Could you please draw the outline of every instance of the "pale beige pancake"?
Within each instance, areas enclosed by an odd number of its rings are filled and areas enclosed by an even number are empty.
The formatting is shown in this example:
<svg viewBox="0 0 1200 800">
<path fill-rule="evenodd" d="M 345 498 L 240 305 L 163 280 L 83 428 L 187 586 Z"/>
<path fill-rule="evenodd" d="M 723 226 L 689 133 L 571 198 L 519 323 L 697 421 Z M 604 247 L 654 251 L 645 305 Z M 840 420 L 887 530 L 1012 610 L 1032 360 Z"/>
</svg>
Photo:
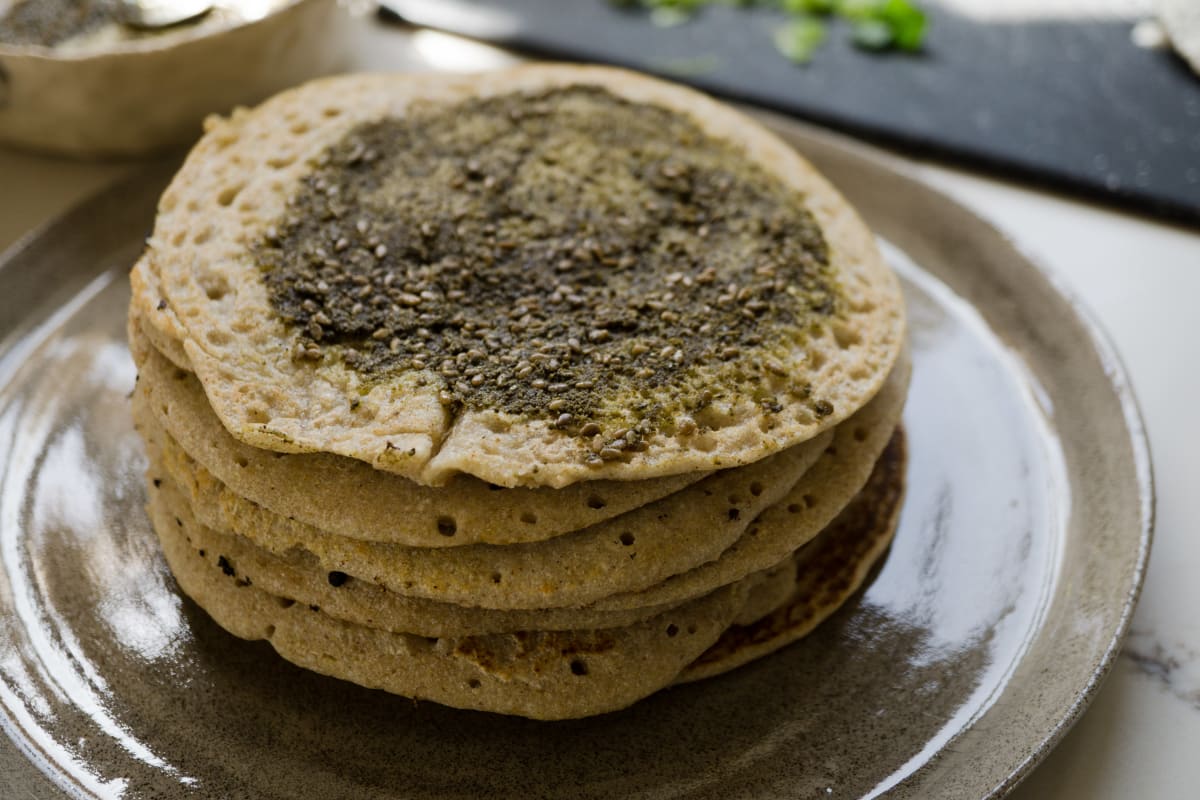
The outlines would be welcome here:
<svg viewBox="0 0 1200 800">
<path fill-rule="evenodd" d="M 639 623 L 608 630 L 537 632 L 437 638 L 380 630 L 335 618 L 322 606 L 311 606 L 265 590 L 242 571 L 235 559 L 198 549 L 191 539 L 201 528 L 175 512 L 151 488 L 151 516 L 170 566 L 182 588 L 231 633 L 246 639 L 267 639 L 283 657 L 301 666 L 367 686 L 456 706 L 547 719 L 587 716 L 621 708 L 664 686 L 720 673 L 800 637 L 843 602 L 859 585 L 892 536 L 903 486 L 903 446 L 898 434 L 865 489 L 826 532 L 795 554 L 770 579 L 728 587 Z M 752 596 L 755 585 L 770 593 L 769 598 Z M 333 599 L 341 589 L 334 587 L 325 594 Z"/>
<path fill-rule="evenodd" d="M 135 399 L 135 418 L 153 456 L 178 485 L 184 488 L 200 520 L 209 527 L 236 533 L 279 555 L 302 552 L 327 571 L 337 570 L 407 595 L 470 606 L 510 609 L 579 606 L 615 592 L 636 591 L 715 558 L 741 537 L 758 514 L 785 494 L 824 450 L 829 434 L 749 466 L 718 473 L 690 488 L 597 525 L 541 542 L 513 545 L 480 545 L 434 549 L 365 542 L 332 535 L 265 510 L 231 492 L 186 455 L 145 411 L 145 404 Z"/>
<path fill-rule="evenodd" d="M 791 587 L 786 601 L 747 621 L 745 614 L 708 650 L 681 673 L 676 682 L 683 683 L 718 675 L 772 652 L 808 634 L 844 604 L 862 585 L 873 567 L 886 551 L 894 536 L 899 520 L 904 492 L 905 439 L 900 434 L 892 440 L 864 489 L 828 528 L 795 554 L 786 577 Z"/>
<path fill-rule="evenodd" d="M 435 490 L 351 459 L 325 454 L 283 454 L 252 447 L 231 437 L 213 412 L 195 376 L 175 366 L 140 334 L 136 319 L 130 319 L 130 348 L 139 369 L 138 391 L 148 399 L 157 418 L 184 450 L 238 495 L 280 515 L 344 537 L 424 547 L 455 547 L 478 543 L 505 544 L 540 541 L 589 526 L 667 496 L 704 477 L 704 472 L 637 482 L 595 481 L 560 489 L 504 489 L 464 475 Z"/>
<path fill-rule="evenodd" d="M 151 336 L 177 363 L 194 367 L 217 414 L 234 437 L 254 446 L 282 452 L 321 451 L 349 456 L 427 484 L 441 484 L 463 472 L 503 486 L 559 486 L 601 478 L 635 480 L 747 464 L 806 440 L 846 419 L 876 393 L 900 350 L 904 322 L 898 282 L 880 258 L 872 236 L 839 194 L 789 147 L 750 119 L 696 92 L 629 72 L 594 67 L 536 66 L 480 75 L 350 76 L 313 83 L 274 98 L 255 110 L 213 122 L 161 200 L 156 226 L 134 276 L 136 310 L 155 331 Z M 394 379 L 366 381 L 342 361 L 295 361 L 293 335 L 273 309 L 248 247 L 283 213 L 288 196 L 322 151 L 363 121 L 402 116 L 415 102 L 440 103 L 575 85 L 596 86 L 631 102 L 652 104 L 690 117 L 711 137 L 729 142 L 801 195 L 823 232 L 839 282 L 839 315 L 804 330 L 803 342 L 781 352 L 744 352 L 742 359 L 771 358 L 778 362 L 780 410 L 770 412 L 751 396 L 732 395 L 713 403 L 702 426 L 670 436 L 657 432 L 646 439 L 646 450 L 598 464 L 579 440 L 543 420 L 484 410 L 454 414 L 438 402 L 440 375 L 429 370 L 404 372 Z M 822 413 L 814 415 L 811 398 L 820 398 Z"/>
</svg>

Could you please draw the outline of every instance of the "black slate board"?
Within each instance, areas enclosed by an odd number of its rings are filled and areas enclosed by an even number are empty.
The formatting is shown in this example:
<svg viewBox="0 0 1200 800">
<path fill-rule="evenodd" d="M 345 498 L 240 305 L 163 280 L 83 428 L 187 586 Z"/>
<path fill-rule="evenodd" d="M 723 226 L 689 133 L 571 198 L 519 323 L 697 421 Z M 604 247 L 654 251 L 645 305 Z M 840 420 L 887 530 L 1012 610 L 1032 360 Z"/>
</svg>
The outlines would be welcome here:
<svg viewBox="0 0 1200 800">
<path fill-rule="evenodd" d="M 654 27 L 642 12 L 619 9 L 604 0 L 385 0 L 384 6 L 410 22 L 448 30 L 551 57 L 619 64 L 683 80 L 720 95 L 769 107 L 915 151 L 939 155 L 1159 215 L 1200 223 L 1200 79 L 1172 52 L 1137 47 L 1129 36 L 1133 21 L 1051 21 L 986 24 L 926 3 L 930 22 L 923 56 L 873 55 L 850 46 L 846 30 L 834 26 L 826 44 L 807 67 L 794 67 L 775 51 L 770 34 L 781 18 L 768 10 L 709 7 L 687 24 L 671 28 Z M 707 67 L 689 74 L 686 67 Z"/>
</svg>

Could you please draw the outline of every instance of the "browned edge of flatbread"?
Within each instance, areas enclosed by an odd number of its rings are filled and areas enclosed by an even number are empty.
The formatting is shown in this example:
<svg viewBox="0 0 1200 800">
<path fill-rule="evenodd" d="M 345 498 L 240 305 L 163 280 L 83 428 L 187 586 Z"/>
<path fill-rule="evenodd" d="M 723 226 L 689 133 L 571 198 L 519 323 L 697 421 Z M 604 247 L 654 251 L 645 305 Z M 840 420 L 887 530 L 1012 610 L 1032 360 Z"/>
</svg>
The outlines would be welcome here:
<svg viewBox="0 0 1200 800">
<path fill-rule="evenodd" d="M 862 585 L 876 563 L 888 548 L 896 532 L 906 487 L 907 442 L 903 428 L 899 426 L 880 458 L 867 484 L 856 498 L 820 536 L 795 555 L 796 588 L 788 602 L 750 625 L 735 625 L 729 628 L 716 643 L 680 674 L 675 683 L 685 683 L 715 676 L 771 653 L 807 635 L 848 601 Z"/>
</svg>

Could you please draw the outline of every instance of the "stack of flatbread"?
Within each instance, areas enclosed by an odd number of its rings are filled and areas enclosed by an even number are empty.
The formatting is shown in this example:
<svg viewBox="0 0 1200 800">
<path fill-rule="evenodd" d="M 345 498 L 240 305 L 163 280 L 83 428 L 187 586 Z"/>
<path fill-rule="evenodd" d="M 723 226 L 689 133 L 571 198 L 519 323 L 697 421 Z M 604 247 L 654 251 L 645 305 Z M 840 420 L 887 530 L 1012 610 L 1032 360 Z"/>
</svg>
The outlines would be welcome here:
<svg viewBox="0 0 1200 800">
<path fill-rule="evenodd" d="M 181 589 L 234 636 L 267 640 L 288 661 L 362 685 L 454 706 L 546 719 L 580 717 L 618 709 L 669 685 L 721 673 L 805 635 L 855 591 L 893 536 L 903 490 L 904 446 L 898 426 L 909 376 L 900 288 L 854 211 L 806 162 L 756 123 L 698 93 L 626 72 L 586 67 L 538 66 L 476 76 L 351 76 L 313 83 L 212 123 L 162 198 L 153 235 L 132 274 L 130 341 L 139 372 L 133 416 L 149 452 L 148 510 Z"/>
</svg>

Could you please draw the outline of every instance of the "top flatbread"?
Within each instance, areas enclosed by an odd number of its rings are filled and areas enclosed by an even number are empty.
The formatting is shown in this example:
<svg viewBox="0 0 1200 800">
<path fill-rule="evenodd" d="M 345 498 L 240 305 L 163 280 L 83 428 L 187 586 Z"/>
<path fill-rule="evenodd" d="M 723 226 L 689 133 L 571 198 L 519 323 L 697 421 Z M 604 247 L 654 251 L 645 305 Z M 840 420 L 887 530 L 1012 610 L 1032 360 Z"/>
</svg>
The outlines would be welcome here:
<svg viewBox="0 0 1200 800">
<path fill-rule="evenodd" d="M 278 96 L 257 109 L 214 121 L 162 198 L 153 235 L 135 270 L 135 308 L 167 356 L 194 368 L 216 413 L 234 437 L 254 446 L 284 452 L 324 451 L 349 456 L 423 483 L 438 485 L 463 472 L 502 486 L 559 486 L 600 478 L 632 480 L 745 464 L 806 440 L 848 417 L 874 395 L 894 362 L 902 340 L 903 313 L 897 280 L 882 262 L 869 232 L 836 191 L 790 148 L 748 118 L 693 91 L 616 69 L 557 66 L 528 67 L 477 76 L 351 76 L 316 82 Z M 297 357 L 298 333 L 274 308 L 255 247 L 287 213 L 289 199 L 333 147 L 370 120 L 410 118 L 420 108 L 579 86 L 598 87 L 622 102 L 651 105 L 687 117 L 704 135 L 729 147 L 781 182 L 790 202 L 802 203 L 820 228 L 836 283 L 835 314 L 800 318 L 804 328 L 762 330 L 762 345 L 741 349 L 735 365 L 761 377 L 759 390 L 704 381 L 706 365 L 699 361 L 693 378 L 713 387 L 695 416 L 641 431 L 638 444 L 602 461 L 577 431 L 562 430 L 555 418 L 468 406 L 444 405 L 448 379 L 431 367 L 365 377 L 337 356 Z M 643 405 L 669 404 L 670 381 L 642 388 Z M 754 279 L 755 264 L 743 264 L 744 280 L 728 274 L 730 297 Z M 682 275 L 702 274 L 705 264 L 679 264 Z M 663 356 L 680 361 L 689 340 Z M 624 447 L 627 438 L 605 428 L 605 435 Z M 594 391 L 601 393 L 609 383 L 601 374 Z M 523 343 L 507 342 L 505 353 Z"/>
</svg>

